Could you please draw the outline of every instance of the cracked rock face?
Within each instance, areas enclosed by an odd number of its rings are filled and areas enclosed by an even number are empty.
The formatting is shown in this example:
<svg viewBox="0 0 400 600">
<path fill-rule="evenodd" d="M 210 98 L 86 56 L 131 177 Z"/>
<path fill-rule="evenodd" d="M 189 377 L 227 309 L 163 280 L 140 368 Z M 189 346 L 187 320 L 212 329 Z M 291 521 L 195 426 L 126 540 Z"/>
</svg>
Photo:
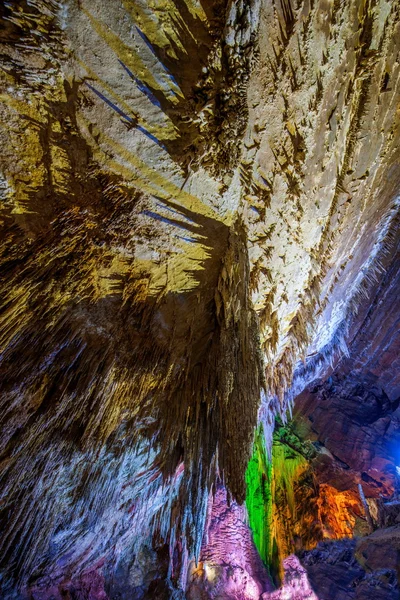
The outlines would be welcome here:
<svg viewBox="0 0 400 600">
<path fill-rule="evenodd" d="M 386 433 L 396 441 L 398 382 L 398 298 L 399 148 L 400 4 L 398 0 L 216 0 L 10 0 L 0 5 L 0 142 L 0 389 L 1 418 L 0 543 L 1 596 L 12 599 L 26 593 L 36 600 L 57 597 L 107 599 L 123 594 L 114 573 L 127 575 L 133 598 L 182 597 L 193 582 L 193 561 L 211 562 L 218 581 L 248 599 L 270 593 L 269 582 L 258 559 L 241 506 L 246 496 L 245 475 L 259 424 L 269 447 L 276 414 L 284 418 L 296 395 L 318 377 L 317 398 L 300 400 L 305 420 L 315 408 L 315 425 L 320 444 L 328 445 L 329 418 L 336 414 L 358 443 L 341 457 L 340 441 L 328 451 L 376 481 L 375 468 L 386 491 L 393 485 L 379 440 Z M 222 494 L 239 535 L 240 560 L 225 566 L 206 542 Z M 329 410 L 320 409 L 329 369 L 341 358 L 338 389 L 328 402 Z M 358 426 L 365 417 L 377 437 L 371 442 Z M 215 544 L 225 552 L 222 521 L 216 528 Z M 189 593 L 211 593 L 199 574 L 200 588 Z M 389 382 L 385 389 L 371 388 L 379 377 Z"/>
<path fill-rule="evenodd" d="M 328 598 L 333 600 L 362 599 L 397 600 L 400 596 L 400 592 L 398 584 L 398 559 L 395 554 L 398 549 L 398 542 L 399 528 L 396 533 L 388 529 L 376 537 L 377 532 L 363 539 L 362 548 L 357 547 L 354 540 L 344 540 L 333 544 L 322 543 L 316 549 L 304 554 L 301 560 L 307 571 L 309 580 L 313 588 L 320 598 Z M 375 554 L 380 556 L 367 567 L 361 554 L 372 556 L 379 545 L 379 538 L 381 538 L 381 544 L 394 550 L 393 555 L 388 554 L 385 561 L 382 552 Z"/>
</svg>

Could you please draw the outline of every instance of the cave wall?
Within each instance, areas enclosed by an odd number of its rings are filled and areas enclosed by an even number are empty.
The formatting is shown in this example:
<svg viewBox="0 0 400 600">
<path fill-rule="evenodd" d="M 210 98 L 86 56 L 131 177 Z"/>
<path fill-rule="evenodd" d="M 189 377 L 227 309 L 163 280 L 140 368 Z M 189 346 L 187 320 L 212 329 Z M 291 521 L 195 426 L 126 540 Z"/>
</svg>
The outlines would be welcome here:
<svg viewBox="0 0 400 600">
<path fill-rule="evenodd" d="M 381 276 L 374 281 L 370 294 L 360 303 L 347 340 L 346 351 L 335 356 L 321 377 L 308 386 L 295 400 L 293 418 L 285 426 L 279 421 L 275 427 L 271 458 L 267 456 L 263 447 L 258 443 L 249 466 L 248 508 L 255 541 L 270 567 L 271 573 L 278 582 L 284 577 L 282 558 L 295 552 L 301 555 L 314 591 L 323 598 L 368 598 L 378 587 L 378 597 L 398 597 L 398 570 L 400 563 L 397 538 L 400 524 L 399 419 L 398 368 L 399 305 L 399 237 L 395 236 L 385 255 Z M 365 494 L 375 533 L 371 534 L 371 529 L 360 494 L 359 484 Z M 359 542 L 347 542 L 344 538 L 360 537 Z M 320 544 L 321 540 L 336 540 L 344 542 Z"/>
<path fill-rule="evenodd" d="M 1 594 L 11 599 L 25 593 L 41 600 L 54 594 L 100 598 L 122 594 L 119 577 L 128 577 L 131 594 L 184 594 L 188 565 L 208 555 L 204 540 L 212 493 L 225 486 L 228 504 L 240 508 L 246 497 L 245 475 L 258 425 L 262 424 L 265 441 L 260 467 L 271 447 L 275 416 L 285 419 L 295 397 L 318 376 L 296 403 L 296 426 L 320 446 L 316 458 L 294 458 L 286 445 L 276 445 L 275 455 L 283 473 L 270 497 L 280 497 L 281 517 L 275 513 L 276 538 L 287 554 L 293 549 L 291 522 L 300 539 L 316 507 L 328 513 L 315 529 L 345 533 L 346 516 L 336 524 L 331 511 L 354 502 L 354 482 L 361 471 L 367 495 L 393 491 L 393 453 L 380 440 L 398 444 L 398 335 L 397 278 L 399 151 L 398 107 L 400 3 L 396 0 L 217 1 L 177 0 L 9 0 L 0 6 L 1 105 L 0 210 L 0 372 L 1 434 L 0 544 Z M 312 510 L 302 512 L 291 497 L 293 488 L 312 497 Z M 262 587 L 268 584 L 252 571 L 253 557 L 237 565 Z M 252 557 L 255 552 L 247 524 L 240 530 Z M 335 440 L 326 429 L 341 410 Z M 352 443 L 338 449 L 349 430 Z M 303 578 L 299 564 L 287 565 Z"/>
</svg>

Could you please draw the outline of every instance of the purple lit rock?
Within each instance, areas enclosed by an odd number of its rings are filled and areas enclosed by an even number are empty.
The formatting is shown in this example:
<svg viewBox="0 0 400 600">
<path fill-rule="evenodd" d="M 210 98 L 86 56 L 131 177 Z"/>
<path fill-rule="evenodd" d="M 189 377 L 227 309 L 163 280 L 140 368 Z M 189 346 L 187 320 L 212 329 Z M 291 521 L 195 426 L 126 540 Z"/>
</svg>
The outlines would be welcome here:
<svg viewBox="0 0 400 600">
<path fill-rule="evenodd" d="M 308 579 L 307 573 L 305 569 L 300 563 L 299 559 L 295 555 L 291 555 L 282 562 L 285 570 L 284 581 L 283 586 L 279 589 L 272 593 L 266 593 L 262 595 L 262 600 L 318 600 L 317 596 L 312 589 Z"/>
<path fill-rule="evenodd" d="M 271 591 L 272 587 L 267 570 L 258 554 L 252 539 L 251 532 L 247 524 L 246 508 L 233 501 L 228 506 L 226 490 L 221 486 L 217 491 L 209 515 L 209 522 L 201 553 L 200 561 L 197 566 L 192 562 L 189 569 L 189 576 L 187 594 L 187 600 L 259 600 L 265 592 Z"/>
</svg>

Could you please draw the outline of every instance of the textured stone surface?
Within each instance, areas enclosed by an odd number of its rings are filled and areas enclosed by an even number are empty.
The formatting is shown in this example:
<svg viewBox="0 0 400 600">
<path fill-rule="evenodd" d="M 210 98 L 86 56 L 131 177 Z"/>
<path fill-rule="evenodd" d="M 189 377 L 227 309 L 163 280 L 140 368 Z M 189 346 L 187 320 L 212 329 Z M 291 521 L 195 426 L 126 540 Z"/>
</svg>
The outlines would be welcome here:
<svg viewBox="0 0 400 600">
<path fill-rule="evenodd" d="M 213 500 L 208 522 L 206 537 L 203 543 L 199 564 L 191 566 L 188 584 L 187 596 L 188 600 L 200 600 L 210 598 L 217 600 L 229 599 L 246 600 L 258 600 L 262 593 L 272 589 L 268 572 L 263 564 L 252 539 L 251 532 L 246 522 L 246 509 L 233 502 L 229 507 L 227 503 L 226 490 L 219 488 Z"/>
<path fill-rule="evenodd" d="M 391 569 L 395 571 L 400 578 L 400 525 L 378 530 L 366 538 L 361 538 L 358 542 L 356 548 L 356 556 L 360 563 L 366 569 L 370 571 L 381 569 Z"/>
<path fill-rule="evenodd" d="M 323 542 L 316 549 L 307 553 L 300 559 L 307 572 L 309 580 L 318 597 L 322 600 L 367 600 L 371 599 L 388 600 L 398 600 L 400 593 L 398 582 L 398 563 L 389 560 L 386 564 L 375 565 L 370 569 L 364 569 L 356 558 L 355 552 L 356 540 L 345 540 L 338 542 Z M 364 538 L 362 542 L 364 548 L 375 548 L 374 536 L 384 538 L 389 545 L 391 536 L 384 531 L 381 535 L 378 531 L 371 536 Z"/>
<path fill-rule="evenodd" d="M 319 600 L 311 586 L 308 578 L 306 569 L 301 565 L 299 560 L 295 555 L 291 555 L 283 561 L 283 565 L 285 573 L 282 587 L 276 591 L 270 594 L 266 593 L 262 596 L 262 600 L 284 600 L 288 598 L 291 600 Z"/>
<path fill-rule="evenodd" d="M 399 323 L 398 292 L 400 288 L 398 242 L 398 235 L 385 257 L 385 274 L 374 284 L 371 296 L 361 301 L 347 344 L 346 353 L 336 358 L 325 372 L 325 377 L 316 381 L 295 399 L 294 421 L 285 427 L 280 426 L 275 429 L 271 466 L 267 468 L 267 462 L 260 452 L 255 454 L 255 473 L 259 476 L 258 489 L 253 492 L 255 511 L 261 505 L 262 520 L 252 523 L 264 537 L 263 542 L 255 538 L 262 554 L 266 556 L 275 577 L 282 576 L 281 558 L 301 549 L 311 549 L 323 538 L 337 539 L 348 536 L 368 534 L 369 528 L 358 488 L 361 482 L 375 526 L 397 525 L 399 509 L 395 488 L 399 488 L 399 476 L 396 468 L 400 462 L 399 447 L 399 398 L 397 394 L 397 370 Z M 254 507 L 250 505 L 250 516 Z"/>
<path fill-rule="evenodd" d="M 10 0 L 1 4 L 0 259 L 0 393 L 1 426 L 0 557 L 2 596 L 11 598 L 17 586 L 33 590 L 37 580 L 49 582 L 49 595 L 65 581 L 101 598 L 104 574 L 98 564 L 114 566 L 152 552 L 168 546 L 167 577 L 161 594 L 184 593 L 187 562 L 200 555 L 210 493 L 222 481 L 236 503 L 245 499 L 245 474 L 257 425 L 262 422 L 269 443 L 276 413 L 284 416 L 293 396 L 324 370 L 334 351 L 355 350 L 341 377 L 355 370 L 375 433 L 398 439 L 394 406 L 398 395 L 398 315 L 395 250 L 398 238 L 400 1 L 185 0 Z M 387 456 L 377 443 L 373 449 L 358 426 L 350 430 L 359 445 L 346 449 L 367 475 L 377 481 L 371 469 L 385 470 Z M 381 376 L 388 381 L 387 389 L 369 396 L 370 380 Z M 387 475 L 381 486 L 389 490 L 392 479 Z M 348 426 L 348 412 L 339 418 Z M 155 593 L 145 583 L 143 593 Z"/>
</svg>

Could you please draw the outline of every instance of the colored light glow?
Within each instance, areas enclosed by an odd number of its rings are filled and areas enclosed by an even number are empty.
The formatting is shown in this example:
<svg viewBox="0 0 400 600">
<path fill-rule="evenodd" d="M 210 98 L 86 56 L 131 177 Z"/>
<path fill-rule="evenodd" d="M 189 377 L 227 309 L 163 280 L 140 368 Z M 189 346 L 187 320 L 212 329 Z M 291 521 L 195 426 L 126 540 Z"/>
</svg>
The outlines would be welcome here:
<svg viewBox="0 0 400 600">
<path fill-rule="evenodd" d="M 204 570 L 206 578 L 209 582 L 211 582 L 215 581 L 216 577 L 216 569 L 211 566 L 207 564 L 204 564 Z"/>
<path fill-rule="evenodd" d="M 278 436 L 274 436 L 274 441 L 272 451 L 272 462 L 267 456 L 262 429 L 260 429 L 256 436 L 253 455 L 249 463 L 246 474 L 246 504 L 249 516 L 249 523 L 252 530 L 254 542 L 263 561 L 273 572 L 283 574 L 281 560 L 293 550 L 284 551 L 283 556 L 279 556 L 278 546 L 282 546 L 280 543 L 279 521 L 274 511 L 276 490 L 282 490 L 285 495 L 290 512 L 293 518 L 295 512 L 294 483 L 308 464 L 305 458 L 295 451 L 290 450 L 289 456 L 284 444 L 280 443 Z"/>
<path fill-rule="evenodd" d="M 268 460 L 265 449 L 262 430 L 259 430 L 255 438 L 254 451 L 246 472 L 246 504 L 249 517 L 249 522 L 253 535 L 254 542 L 263 561 L 268 565 L 272 554 L 270 528 L 272 517 L 272 463 Z"/>
</svg>

